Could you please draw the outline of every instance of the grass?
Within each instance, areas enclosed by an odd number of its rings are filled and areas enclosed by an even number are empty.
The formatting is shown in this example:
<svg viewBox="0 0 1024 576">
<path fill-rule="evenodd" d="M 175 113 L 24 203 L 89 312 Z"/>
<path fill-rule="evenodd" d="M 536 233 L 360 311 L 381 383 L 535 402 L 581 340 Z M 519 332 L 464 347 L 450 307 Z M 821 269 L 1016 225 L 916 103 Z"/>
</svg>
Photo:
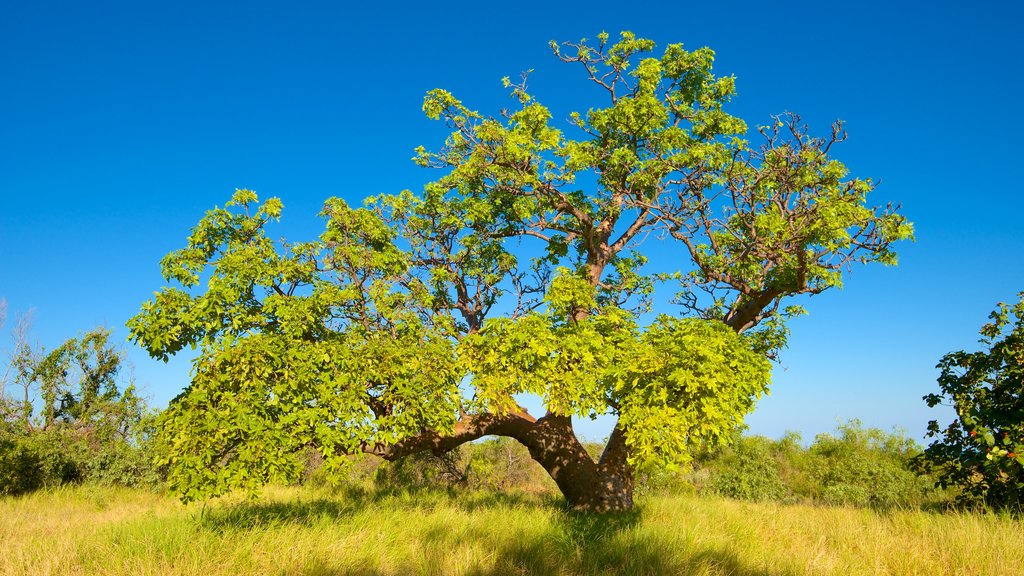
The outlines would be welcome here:
<svg viewBox="0 0 1024 576">
<path fill-rule="evenodd" d="M 0 500 L 0 575 L 140 575 L 185 574 L 207 576 L 244 574 L 291 575 L 393 575 L 614 574 L 776 575 L 823 574 L 1018 575 L 1024 572 L 1024 526 L 1021 521 L 1003 515 L 906 511 L 879 512 L 861 509 L 749 503 L 695 496 L 650 497 L 641 501 L 636 513 L 614 516 L 588 516 L 568 511 L 546 497 L 460 492 L 333 493 L 308 489 L 269 489 L 259 501 L 231 497 L 205 505 L 182 505 L 169 497 L 136 490 L 80 487 Z"/>
</svg>

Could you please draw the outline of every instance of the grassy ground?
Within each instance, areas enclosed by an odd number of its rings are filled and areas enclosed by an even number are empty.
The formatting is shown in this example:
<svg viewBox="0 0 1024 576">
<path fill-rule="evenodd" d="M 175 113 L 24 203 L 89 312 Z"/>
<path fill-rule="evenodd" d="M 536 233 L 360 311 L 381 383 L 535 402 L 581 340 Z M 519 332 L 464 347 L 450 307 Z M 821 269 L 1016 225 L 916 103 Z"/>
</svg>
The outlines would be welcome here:
<svg viewBox="0 0 1024 576">
<path fill-rule="evenodd" d="M 566 512 L 549 499 L 483 493 L 337 494 L 301 489 L 274 489 L 256 502 L 230 498 L 206 505 L 184 506 L 167 497 L 139 491 L 85 487 L 0 500 L 0 574 L 85 574 L 108 575 L 189 574 L 208 576 L 244 574 L 306 575 L 507 574 L 706 574 L 761 575 L 824 574 L 1018 575 L 1024 573 L 1024 523 L 1004 516 L 903 511 L 881 513 L 868 510 L 747 503 L 693 496 L 654 497 L 641 500 L 637 514 L 615 517 L 593 517 Z"/>
</svg>

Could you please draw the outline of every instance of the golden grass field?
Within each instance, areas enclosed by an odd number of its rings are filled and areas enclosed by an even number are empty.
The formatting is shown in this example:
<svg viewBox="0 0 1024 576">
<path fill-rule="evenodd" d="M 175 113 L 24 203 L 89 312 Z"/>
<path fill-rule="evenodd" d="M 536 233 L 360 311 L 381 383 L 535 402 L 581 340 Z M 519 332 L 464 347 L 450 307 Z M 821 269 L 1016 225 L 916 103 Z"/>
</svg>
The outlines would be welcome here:
<svg viewBox="0 0 1024 576">
<path fill-rule="evenodd" d="M 298 488 L 269 488 L 260 499 L 226 498 L 206 504 L 183 505 L 170 497 L 143 491 L 85 486 L 0 500 L 0 575 L 308 575 L 505 575 L 673 574 L 771 576 L 810 574 L 849 575 L 1024 575 L 1024 523 L 1007 515 L 910 511 L 879 512 L 865 509 L 746 503 L 701 496 L 661 496 L 640 499 L 637 513 L 624 516 L 587 516 L 565 510 L 552 498 L 476 492 L 347 493 Z"/>
</svg>

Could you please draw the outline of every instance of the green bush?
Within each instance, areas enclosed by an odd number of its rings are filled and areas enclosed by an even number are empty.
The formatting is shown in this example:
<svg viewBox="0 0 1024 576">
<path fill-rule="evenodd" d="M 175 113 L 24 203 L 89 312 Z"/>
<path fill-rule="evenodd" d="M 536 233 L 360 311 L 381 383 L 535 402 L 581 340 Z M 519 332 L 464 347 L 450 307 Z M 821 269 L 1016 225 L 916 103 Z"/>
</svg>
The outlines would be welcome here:
<svg viewBox="0 0 1024 576">
<path fill-rule="evenodd" d="M 22 438 L 23 445 L 34 453 L 38 459 L 42 488 L 83 481 L 86 476 L 88 453 L 88 446 L 67 429 L 37 430 Z"/>
<path fill-rule="evenodd" d="M 533 460 L 527 448 L 515 440 L 508 438 L 490 438 L 485 440 L 463 446 L 468 463 L 467 469 L 467 484 L 475 488 L 498 490 L 518 490 L 532 492 L 542 492 L 555 489 L 554 482 L 543 468 Z M 594 449 L 593 444 L 584 444 L 585 448 Z"/>
<path fill-rule="evenodd" d="M 91 442 L 87 434 L 68 428 L 33 431 L 26 435 L 8 435 L 0 440 L 0 494 L 20 494 L 43 488 L 81 482 L 132 487 L 155 486 L 161 482 L 162 476 L 143 445 L 135 445 L 125 441 L 101 443 Z"/>
<path fill-rule="evenodd" d="M 774 442 L 764 437 L 754 436 L 739 438 L 732 447 L 722 452 L 714 463 L 713 472 L 706 486 L 710 492 L 732 498 L 755 501 L 772 500 L 782 500 L 788 495 L 788 490 L 782 478 L 781 468 Z"/>
<path fill-rule="evenodd" d="M 739 499 L 817 502 L 825 504 L 882 507 L 916 507 L 940 497 L 930 486 L 930 480 L 916 474 L 912 462 L 921 449 L 902 433 L 865 428 L 858 420 L 838 426 L 836 434 L 820 434 L 808 448 L 803 447 L 800 436 L 790 432 L 778 441 L 758 436 L 737 438 L 732 446 L 717 453 L 698 455 L 693 470 L 681 478 L 688 479 L 702 491 Z"/>
<path fill-rule="evenodd" d="M 697 490 L 697 485 L 699 481 L 693 473 L 688 474 L 675 470 L 655 470 L 646 471 L 637 476 L 634 490 L 636 495 L 664 495 L 695 494 Z"/>
<path fill-rule="evenodd" d="M 916 444 L 901 433 L 886 433 L 877 429 L 865 429 L 857 419 L 839 427 L 837 436 L 826 434 L 819 435 L 809 449 L 808 472 L 812 481 L 807 496 L 826 503 L 881 507 L 904 506 L 918 506 L 923 502 L 929 489 L 927 480 L 921 478 L 911 469 L 910 462 L 920 451 Z"/>
<path fill-rule="evenodd" d="M 454 485 L 465 485 L 468 479 L 461 447 L 438 456 L 429 452 L 417 453 L 392 462 L 383 461 L 376 470 L 374 477 L 375 484 L 379 487 L 392 488 L 422 488 L 431 486 Z"/>
<path fill-rule="evenodd" d="M 22 443 L 9 438 L 0 438 L 0 495 L 15 495 L 29 492 L 38 489 L 43 483 L 41 463 L 37 454 Z"/>
</svg>

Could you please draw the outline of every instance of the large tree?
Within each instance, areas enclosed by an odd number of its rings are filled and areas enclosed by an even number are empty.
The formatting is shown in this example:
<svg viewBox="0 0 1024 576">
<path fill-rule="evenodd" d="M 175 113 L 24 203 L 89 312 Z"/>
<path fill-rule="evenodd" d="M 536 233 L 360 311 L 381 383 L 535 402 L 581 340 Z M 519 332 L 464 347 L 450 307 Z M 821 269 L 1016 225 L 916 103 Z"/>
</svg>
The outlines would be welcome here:
<svg viewBox="0 0 1024 576">
<path fill-rule="evenodd" d="M 520 82 L 504 81 L 516 105 L 493 117 L 476 112 L 444 89 L 428 92 L 422 108 L 429 118 L 445 122 L 452 132 L 438 152 L 418 147 L 415 162 L 444 172 L 421 191 L 369 198 L 361 208 L 331 197 L 322 208 L 327 230 L 315 242 L 273 242 L 265 229 L 281 215 L 282 202 L 239 190 L 225 207 L 209 211 L 193 230 L 187 245 L 162 261 L 164 278 L 181 286 L 161 289 L 129 323 L 133 339 L 163 360 L 187 346 L 199 349 L 190 384 L 164 414 L 161 434 L 172 486 L 187 500 L 296 477 L 298 450 L 312 446 L 321 451 L 330 470 L 343 469 L 348 453 L 367 452 L 390 460 L 425 450 L 441 453 L 488 434 L 515 438 L 548 471 L 572 506 L 585 509 L 629 509 L 637 471 L 682 462 L 695 447 L 712 445 L 729 436 L 769 384 L 770 358 L 785 342 L 785 319 L 802 311 L 786 301 L 841 285 L 842 273 L 855 263 L 895 263 L 891 243 L 912 236 L 911 226 L 892 206 L 872 207 L 867 201 L 873 182 L 853 177 L 830 153 L 846 134 L 838 121 L 825 137 L 812 137 L 796 115 L 778 115 L 747 139 L 749 126 L 723 109 L 734 93 L 734 79 L 712 74 L 713 51 L 671 44 L 656 56 L 654 42 L 624 32 L 616 42 L 601 33 L 595 42 L 551 44 L 555 57 L 579 70 L 605 105 L 571 114 L 563 129 L 556 128 L 550 112 Z M 603 454 L 594 462 L 574 434 L 572 418 L 601 415 L 618 417 Z M 647 315 L 655 288 L 673 291 L 678 314 Z M 542 397 L 546 413 L 532 416 L 516 401 L 526 393 Z"/>
</svg>

